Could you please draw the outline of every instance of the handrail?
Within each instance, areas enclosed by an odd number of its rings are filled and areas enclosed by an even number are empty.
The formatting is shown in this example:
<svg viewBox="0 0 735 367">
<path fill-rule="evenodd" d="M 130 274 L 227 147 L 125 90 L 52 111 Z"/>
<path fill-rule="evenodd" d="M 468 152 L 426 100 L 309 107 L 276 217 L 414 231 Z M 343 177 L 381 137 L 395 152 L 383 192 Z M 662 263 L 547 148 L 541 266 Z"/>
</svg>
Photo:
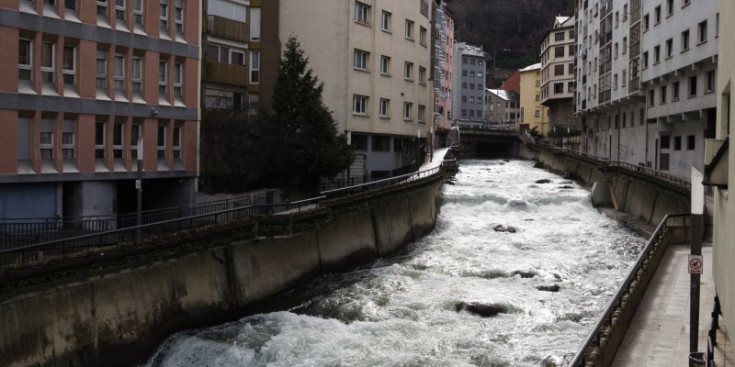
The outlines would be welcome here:
<svg viewBox="0 0 735 367">
<path fill-rule="evenodd" d="M 569 367 L 585 367 L 587 362 L 585 359 L 587 351 L 594 343 L 598 342 L 599 336 L 604 328 L 608 323 L 612 324 L 613 313 L 621 303 L 624 296 L 629 292 L 631 284 L 635 279 L 638 272 L 642 268 L 644 263 L 652 253 L 656 244 L 658 244 L 659 238 L 663 233 L 667 226 L 668 219 L 687 217 L 691 215 L 682 213 L 680 214 L 667 214 L 658 225 L 638 257 L 637 261 L 629 271 L 624 281 L 598 320 L 593 329 L 578 350 Z"/>
<path fill-rule="evenodd" d="M 169 233 L 174 230 L 167 229 L 170 225 L 179 230 L 200 227 L 194 222 L 209 217 L 214 218 L 214 223 L 225 223 L 244 218 L 251 217 L 255 215 L 277 215 L 300 213 L 319 209 L 323 201 L 329 198 L 344 196 L 377 188 L 400 184 L 404 181 L 420 180 L 443 172 L 443 167 L 439 166 L 434 168 L 393 178 L 360 185 L 359 190 L 340 192 L 348 188 L 329 191 L 330 195 L 323 194 L 316 197 L 289 203 L 265 205 L 254 205 L 238 206 L 212 212 L 202 213 L 171 219 L 164 220 L 121 228 L 96 232 L 17 246 L 0 248 L 0 254 L 6 254 L 47 249 L 62 250 L 68 247 L 78 247 L 65 245 L 76 243 L 82 243 L 86 245 L 90 243 L 103 244 L 105 237 L 112 235 L 122 235 L 122 240 L 118 239 L 112 242 L 125 242 L 126 238 L 134 239 L 137 234 L 156 227 L 165 229 L 151 233 L 144 233 L 148 236 Z M 207 222 L 201 225 L 212 224 Z M 232 213 L 237 213 L 233 218 Z"/>
</svg>

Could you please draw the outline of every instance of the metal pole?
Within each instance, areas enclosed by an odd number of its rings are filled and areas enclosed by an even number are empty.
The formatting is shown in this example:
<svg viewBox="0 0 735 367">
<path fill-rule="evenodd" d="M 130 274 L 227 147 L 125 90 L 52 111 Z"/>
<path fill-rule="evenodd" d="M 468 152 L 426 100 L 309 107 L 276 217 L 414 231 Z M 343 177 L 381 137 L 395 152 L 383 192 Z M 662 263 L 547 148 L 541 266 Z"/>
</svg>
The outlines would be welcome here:
<svg viewBox="0 0 735 367">
<path fill-rule="evenodd" d="M 142 200 L 143 196 L 142 187 L 142 160 L 137 158 L 137 176 L 136 180 L 137 202 L 137 209 L 136 222 L 137 226 L 136 235 L 136 242 L 140 242 L 142 237 L 141 233 L 142 217 Z M 137 153 L 140 154 L 140 149 Z"/>
<path fill-rule="evenodd" d="M 704 186 L 702 185 L 703 175 L 696 167 L 692 166 L 691 171 L 691 219 L 692 223 L 691 228 L 691 256 L 689 262 L 689 268 L 691 273 L 690 312 L 690 353 L 698 352 L 699 311 L 700 307 L 700 284 L 701 264 L 702 242 L 703 226 L 704 220 L 703 216 L 704 208 Z M 699 267 L 699 271 L 693 271 L 692 261 L 698 261 Z"/>
</svg>

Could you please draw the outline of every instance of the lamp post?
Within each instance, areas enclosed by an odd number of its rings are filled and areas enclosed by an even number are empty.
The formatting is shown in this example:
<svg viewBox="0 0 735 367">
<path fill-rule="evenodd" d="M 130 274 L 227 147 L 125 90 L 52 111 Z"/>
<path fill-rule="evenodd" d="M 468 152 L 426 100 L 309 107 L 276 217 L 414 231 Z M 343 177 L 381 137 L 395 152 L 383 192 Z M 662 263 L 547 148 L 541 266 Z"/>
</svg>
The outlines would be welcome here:
<svg viewBox="0 0 735 367">
<path fill-rule="evenodd" d="M 691 301 L 690 308 L 690 354 L 698 351 L 698 340 L 700 297 L 700 275 L 702 272 L 702 240 L 704 217 L 703 218 L 704 211 L 705 199 L 703 182 L 704 176 L 700 170 L 693 166 L 691 168 L 691 254 L 688 259 L 691 278 L 691 282 L 690 297 Z"/>
<path fill-rule="evenodd" d="M 420 156 L 420 151 L 421 149 L 420 144 L 421 130 L 420 127 L 417 131 L 417 155 L 416 159 L 417 167 L 417 171 L 419 171 L 420 167 L 420 160 L 419 162 Z"/>
<path fill-rule="evenodd" d="M 135 184 L 136 189 L 137 193 L 137 209 L 136 222 L 137 226 L 136 235 L 136 240 L 137 242 L 141 241 L 141 230 L 140 226 L 142 225 L 142 201 L 143 195 L 142 180 L 143 158 L 143 146 L 144 148 L 143 140 L 141 136 L 141 132 L 139 130 L 137 140 L 137 155 L 136 159 L 137 167 L 137 174 Z"/>
</svg>

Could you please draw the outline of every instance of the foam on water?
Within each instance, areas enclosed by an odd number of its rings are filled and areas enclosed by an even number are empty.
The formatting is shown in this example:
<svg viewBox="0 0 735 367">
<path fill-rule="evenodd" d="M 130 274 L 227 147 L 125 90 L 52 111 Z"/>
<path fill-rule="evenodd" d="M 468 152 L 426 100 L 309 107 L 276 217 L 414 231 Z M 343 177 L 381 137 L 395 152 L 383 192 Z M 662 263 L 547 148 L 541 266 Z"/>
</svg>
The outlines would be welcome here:
<svg viewBox="0 0 735 367">
<path fill-rule="evenodd" d="M 591 207 L 588 192 L 576 184 L 544 171 L 532 168 L 531 162 L 464 161 L 454 183 L 443 188 L 443 204 L 436 229 L 432 234 L 411 245 L 400 255 L 347 274 L 326 276 L 287 296 L 295 303 L 278 312 L 249 316 L 233 323 L 175 335 L 168 339 L 148 362 L 150 366 L 558 366 L 574 354 L 614 292 L 642 246 L 643 241 Z M 502 305 L 506 312 L 485 318 L 455 308 L 459 302 Z M 516 233 L 493 231 L 495 225 L 514 226 Z M 559 292 L 538 291 L 537 286 L 559 285 Z"/>
</svg>

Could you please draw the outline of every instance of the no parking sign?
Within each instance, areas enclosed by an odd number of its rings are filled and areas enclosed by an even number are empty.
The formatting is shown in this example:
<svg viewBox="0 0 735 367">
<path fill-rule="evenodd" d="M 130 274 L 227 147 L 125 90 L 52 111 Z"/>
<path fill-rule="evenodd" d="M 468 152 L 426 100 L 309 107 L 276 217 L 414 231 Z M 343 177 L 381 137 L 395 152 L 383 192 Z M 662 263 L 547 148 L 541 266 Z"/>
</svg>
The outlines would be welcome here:
<svg viewBox="0 0 735 367">
<path fill-rule="evenodd" d="M 689 255 L 688 258 L 688 269 L 690 274 L 695 275 L 700 275 L 702 274 L 703 264 L 703 259 L 701 255 Z"/>
</svg>

